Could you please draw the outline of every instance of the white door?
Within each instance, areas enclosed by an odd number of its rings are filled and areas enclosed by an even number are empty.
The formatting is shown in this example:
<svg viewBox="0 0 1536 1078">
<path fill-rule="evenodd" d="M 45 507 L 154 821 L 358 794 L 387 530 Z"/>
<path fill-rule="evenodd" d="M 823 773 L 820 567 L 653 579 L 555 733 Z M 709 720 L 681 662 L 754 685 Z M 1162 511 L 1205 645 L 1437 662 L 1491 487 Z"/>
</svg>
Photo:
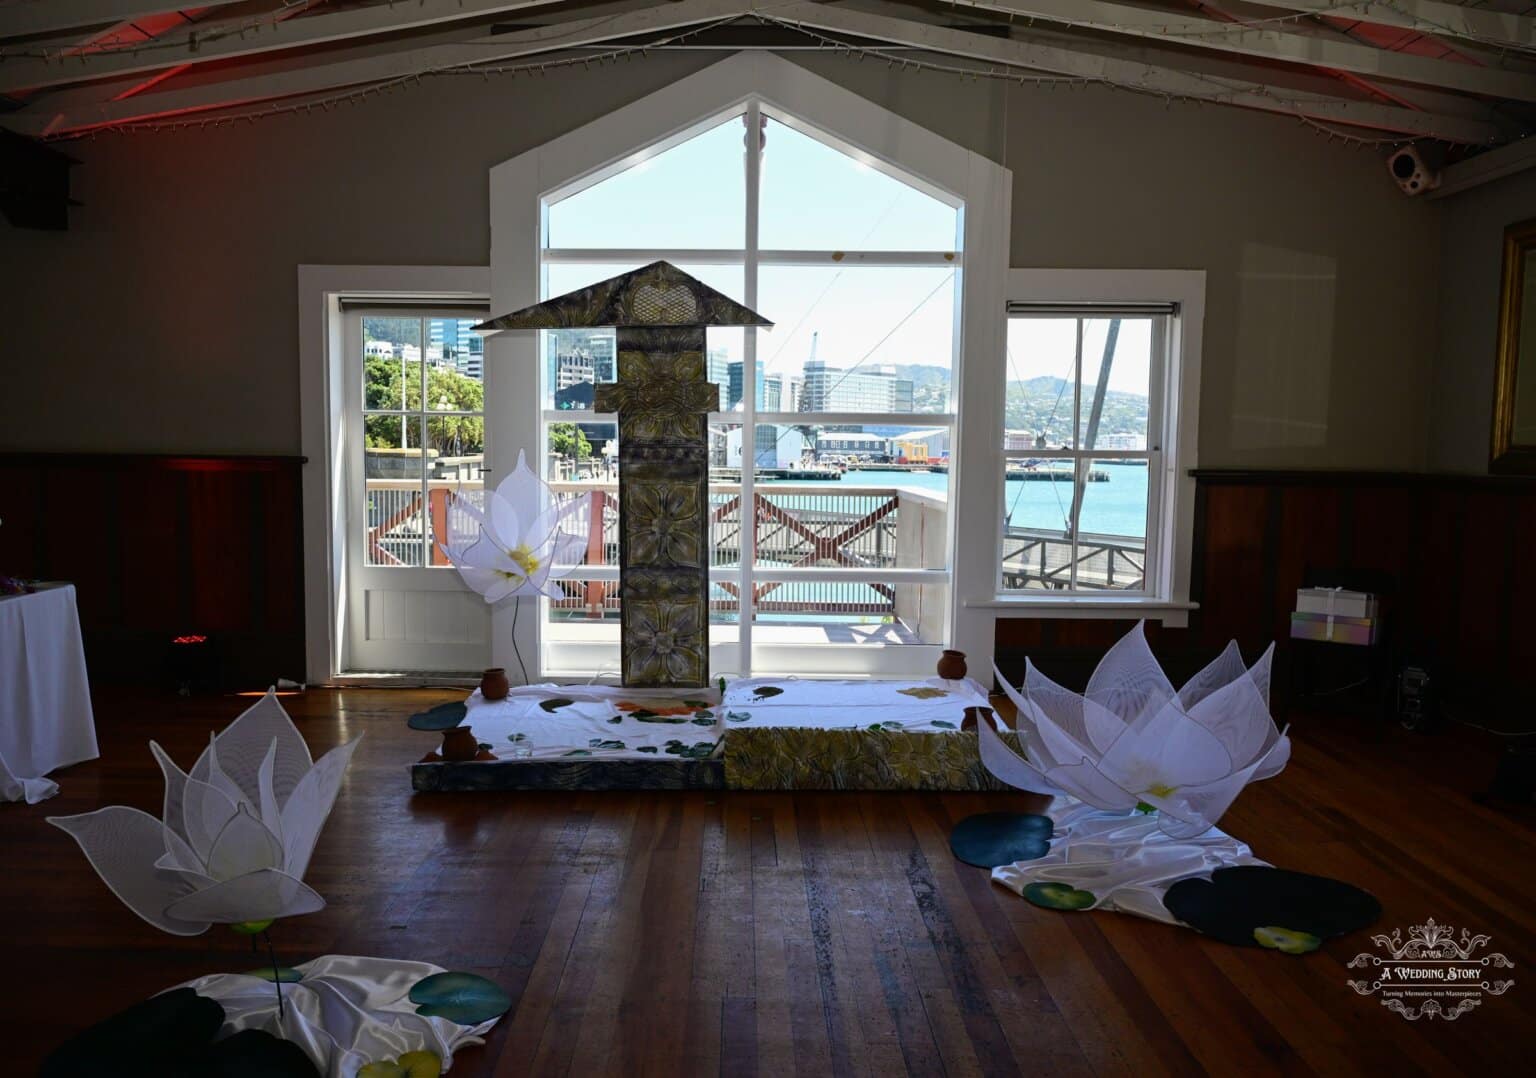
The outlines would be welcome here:
<svg viewBox="0 0 1536 1078">
<path fill-rule="evenodd" d="M 482 598 L 465 587 L 442 552 L 450 495 L 479 498 L 484 482 L 483 345 L 468 329 L 485 317 L 476 311 L 392 307 L 345 309 L 347 467 L 347 616 L 342 669 L 344 673 L 476 672 L 490 664 L 490 613 Z"/>
</svg>

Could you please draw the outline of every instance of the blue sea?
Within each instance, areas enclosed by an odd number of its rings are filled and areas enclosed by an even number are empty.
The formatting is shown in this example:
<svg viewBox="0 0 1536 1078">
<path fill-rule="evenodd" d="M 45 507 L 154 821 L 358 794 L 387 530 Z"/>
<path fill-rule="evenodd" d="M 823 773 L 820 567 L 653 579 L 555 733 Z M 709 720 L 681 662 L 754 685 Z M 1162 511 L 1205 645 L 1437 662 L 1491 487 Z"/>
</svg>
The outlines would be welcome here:
<svg viewBox="0 0 1536 1078">
<path fill-rule="evenodd" d="M 1082 512 L 1082 532 L 1095 534 L 1145 538 L 1149 468 L 1145 465 L 1096 461 L 1092 467 L 1108 476 L 1108 482 L 1089 482 Z M 1074 484 L 1069 478 L 1061 481 L 1035 481 L 1009 480 L 1006 484 L 1004 512 L 1012 526 L 1063 531 L 1071 506 Z M 897 472 L 850 470 L 840 480 L 825 483 L 830 495 L 854 487 L 882 487 L 903 486 L 945 491 L 949 484 L 949 475 L 929 472 Z M 775 486 L 772 480 L 758 485 Z"/>
</svg>

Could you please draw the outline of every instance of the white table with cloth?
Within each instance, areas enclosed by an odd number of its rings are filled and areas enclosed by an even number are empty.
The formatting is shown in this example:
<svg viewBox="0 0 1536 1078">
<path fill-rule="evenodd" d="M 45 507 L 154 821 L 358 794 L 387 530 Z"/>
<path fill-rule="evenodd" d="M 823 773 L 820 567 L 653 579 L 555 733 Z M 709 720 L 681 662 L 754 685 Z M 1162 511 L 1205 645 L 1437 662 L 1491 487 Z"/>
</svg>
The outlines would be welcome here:
<svg viewBox="0 0 1536 1078">
<path fill-rule="evenodd" d="M 38 802 L 56 794 L 59 786 L 45 776 L 53 770 L 99 756 L 74 588 L 70 584 L 44 585 L 31 594 L 0 597 L 0 800 Z"/>
</svg>

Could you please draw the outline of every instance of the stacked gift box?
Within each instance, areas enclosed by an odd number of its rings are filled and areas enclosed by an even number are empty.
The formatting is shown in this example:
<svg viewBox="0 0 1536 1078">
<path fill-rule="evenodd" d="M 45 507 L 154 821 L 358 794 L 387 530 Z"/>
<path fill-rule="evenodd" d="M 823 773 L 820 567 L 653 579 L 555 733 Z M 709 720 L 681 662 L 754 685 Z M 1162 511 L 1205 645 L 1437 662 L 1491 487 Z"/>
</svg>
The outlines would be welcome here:
<svg viewBox="0 0 1536 1078">
<path fill-rule="evenodd" d="M 1298 588 L 1296 609 L 1291 616 L 1291 638 L 1357 645 L 1369 645 L 1375 642 L 1379 629 L 1378 606 L 1376 597 L 1368 593 L 1332 588 Z"/>
</svg>

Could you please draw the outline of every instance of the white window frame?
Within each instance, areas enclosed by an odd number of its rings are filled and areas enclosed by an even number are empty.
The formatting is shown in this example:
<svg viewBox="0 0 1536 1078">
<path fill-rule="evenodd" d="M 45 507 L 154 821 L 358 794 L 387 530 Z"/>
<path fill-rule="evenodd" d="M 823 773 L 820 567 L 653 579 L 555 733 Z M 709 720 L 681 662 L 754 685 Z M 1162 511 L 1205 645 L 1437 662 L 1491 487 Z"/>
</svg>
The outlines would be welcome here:
<svg viewBox="0 0 1536 1078">
<path fill-rule="evenodd" d="M 347 355 L 342 300 L 406 301 L 430 307 L 434 301 L 488 300 L 491 274 L 487 266 L 300 265 L 297 270 L 299 340 L 303 507 L 306 678 L 311 684 L 342 681 L 348 614 L 348 447 L 354 421 L 347 413 Z M 491 452 L 490 406 L 494 373 L 488 360 L 485 365 L 487 460 Z M 360 680 L 376 684 L 381 678 L 370 676 Z M 400 680 L 455 680 L 410 678 Z"/>
<path fill-rule="evenodd" d="M 985 608 L 968 606 L 960 597 L 978 593 L 976 572 L 986 573 L 986 537 L 970 528 L 966 506 L 980 508 L 992 495 L 985 458 L 1001 440 L 1001 426 L 992 420 L 996 381 L 988 375 L 992 355 L 1001 353 L 1003 324 L 995 315 L 1004 305 L 1011 175 L 1006 169 L 778 56 L 761 53 L 740 53 L 491 169 L 492 305 L 497 313 L 519 309 L 540 301 L 542 199 L 625 167 L 636 154 L 655 153 L 685 138 L 708 120 L 746 110 L 752 102 L 835 137 L 858 161 L 926 182 L 960 203 L 965 263 L 958 282 L 956 376 L 950 388 L 954 416 L 952 501 L 948 519 L 951 574 L 948 646 L 967 651 L 976 670 L 988 669 L 993 651 L 993 618 Z M 936 656 L 940 646 L 785 647 L 761 645 L 752 658 L 754 671 L 908 677 Z M 487 459 L 499 474 L 520 450 L 542 460 L 543 394 L 497 390 L 487 374 Z M 540 360 L 534 333 L 505 333 L 487 339 L 486 368 L 534 372 Z M 545 677 L 541 618 L 524 618 L 517 626 L 521 654 L 536 656 L 529 675 Z M 511 615 L 498 609 L 493 630 L 493 661 L 511 661 Z M 773 413 L 756 413 L 754 422 L 772 423 Z M 755 357 L 748 352 L 745 370 L 755 370 Z M 689 261 L 688 252 L 670 252 L 673 257 Z M 582 259 L 601 255 L 584 249 Z M 965 461 L 980 458 L 974 471 Z"/>
<path fill-rule="evenodd" d="M 1153 395 L 1162 404 L 1149 419 L 1148 447 L 1157 447 L 1156 476 L 1150 476 L 1146 574 L 1143 591 L 1128 595 L 1100 592 L 1002 591 L 1001 566 L 1004 539 L 1003 498 L 1007 452 L 1000 450 L 1004 393 L 997 393 L 999 436 L 990 455 L 993 528 L 990 532 L 990 596 L 970 598 L 966 605 L 993 611 L 996 616 L 1021 615 L 1062 618 L 1149 617 L 1172 627 L 1186 626 L 1189 612 L 1198 606 L 1189 600 L 1194 526 L 1195 482 L 1190 472 L 1197 467 L 1199 384 L 1205 301 L 1205 272 L 1201 270 L 1057 269 L 1014 268 L 1007 274 L 1007 304 L 1173 304 L 1162 365 L 1152 371 Z M 1001 389 L 1009 374 L 1000 368 L 994 385 Z"/>
</svg>

